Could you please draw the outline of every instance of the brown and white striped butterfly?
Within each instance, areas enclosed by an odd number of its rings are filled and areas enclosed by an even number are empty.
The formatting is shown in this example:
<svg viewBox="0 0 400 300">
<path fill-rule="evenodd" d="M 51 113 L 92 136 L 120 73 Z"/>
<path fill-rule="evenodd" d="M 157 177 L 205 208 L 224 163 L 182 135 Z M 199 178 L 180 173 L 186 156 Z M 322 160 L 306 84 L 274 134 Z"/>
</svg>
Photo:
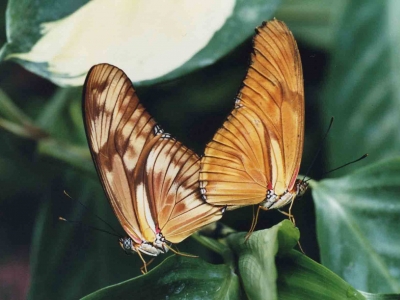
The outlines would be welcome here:
<svg viewBox="0 0 400 300">
<path fill-rule="evenodd" d="M 84 87 L 83 117 L 91 154 L 104 190 L 119 221 L 128 236 L 120 239 L 121 247 L 128 253 L 137 252 L 142 259 L 140 252 L 153 256 L 169 251 L 169 243 L 179 243 L 201 227 L 221 218 L 223 211 L 220 207 L 214 207 L 203 200 L 200 193 L 198 179 L 201 159 L 192 151 L 163 131 L 140 103 L 133 86 L 122 70 L 107 64 L 93 66 L 87 76 Z"/>
<path fill-rule="evenodd" d="M 295 39 L 284 23 L 275 19 L 257 28 L 253 43 L 253 51 L 249 68 L 241 89 L 237 96 L 234 109 L 206 147 L 204 156 L 201 161 L 200 181 L 201 191 L 205 200 L 214 205 L 226 205 L 228 209 L 233 209 L 241 206 L 259 204 L 259 208 L 267 210 L 281 207 L 293 201 L 297 195 L 305 193 L 308 183 L 297 179 L 303 149 L 304 129 L 304 96 L 301 60 Z"/>
</svg>

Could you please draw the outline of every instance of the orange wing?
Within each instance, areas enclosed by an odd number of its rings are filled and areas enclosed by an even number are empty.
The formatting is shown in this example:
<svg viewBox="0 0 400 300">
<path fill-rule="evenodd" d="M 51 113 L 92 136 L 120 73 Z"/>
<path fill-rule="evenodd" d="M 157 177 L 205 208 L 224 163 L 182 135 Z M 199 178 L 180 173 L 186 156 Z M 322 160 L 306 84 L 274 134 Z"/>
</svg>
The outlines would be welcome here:
<svg viewBox="0 0 400 300">
<path fill-rule="evenodd" d="M 257 204 L 261 203 L 266 197 L 267 188 L 279 196 L 296 188 L 294 184 L 298 174 L 302 153 L 304 129 L 304 93 L 301 61 L 297 45 L 292 34 L 283 22 L 273 20 L 257 28 L 253 43 L 253 52 L 251 56 L 251 63 L 242 87 L 237 97 L 234 109 L 206 147 L 204 156 L 201 162 L 200 178 L 202 190 L 208 202 L 217 205 L 239 206 Z"/>
<path fill-rule="evenodd" d="M 149 218 L 157 220 L 157 224 L 151 226 L 146 229 L 142 227 L 142 231 L 157 232 L 157 230 L 161 231 L 165 238 L 172 243 L 178 243 L 206 224 L 216 221 L 222 217 L 222 211 L 220 207 L 216 207 L 205 202 L 201 197 L 198 180 L 200 167 L 200 158 L 192 151 L 171 137 L 167 133 L 159 136 L 147 146 L 143 153 L 147 158 L 140 161 L 135 172 L 136 199 L 147 199 L 144 201 L 137 201 L 140 207 L 138 210 L 139 219 L 143 216 L 150 216 L 149 212 L 157 218 Z M 150 219 L 147 224 L 152 224 Z M 146 206 L 147 202 L 149 205 L 148 209 Z"/>
<path fill-rule="evenodd" d="M 197 155 L 163 132 L 141 104 L 129 79 L 119 68 L 105 64 L 95 66 L 89 71 L 84 88 L 84 101 L 83 106 L 85 127 L 92 156 L 105 192 L 118 219 L 124 229 L 134 242 L 139 244 L 143 241 L 154 242 L 157 233 L 161 231 L 166 239 L 171 242 L 179 242 L 204 225 L 219 219 L 222 215 L 220 209 L 206 203 L 201 197 L 198 186 L 199 159 Z"/>
</svg>

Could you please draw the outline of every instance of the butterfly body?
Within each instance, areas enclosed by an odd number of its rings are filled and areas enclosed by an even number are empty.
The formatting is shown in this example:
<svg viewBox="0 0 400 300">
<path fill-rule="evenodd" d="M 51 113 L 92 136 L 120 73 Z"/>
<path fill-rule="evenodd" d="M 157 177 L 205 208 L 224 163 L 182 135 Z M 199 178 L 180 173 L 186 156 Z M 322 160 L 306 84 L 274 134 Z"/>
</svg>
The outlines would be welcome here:
<svg viewBox="0 0 400 300">
<path fill-rule="evenodd" d="M 261 209 L 279 208 L 291 202 L 307 188 L 307 183 L 297 179 L 299 171 L 304 137 L 304 93 L 301 61 L 297 45 L 292 34 L 284 23 L 276 19 L 264 24 L 256 29 L 256 34 L 253 40 L 253 51 L 250 65 L 242 86 L 236 98 L 234 108 L 221 127 L 207 145 L 201 162 L 200 185 L 203 198 L 212 205 L 226 205 L 228 210 L 248 205 L 259 205 Z"/>
<path fill-rule="evenodd" d="M 83 117 L 89 146 L 102 186 L 114 212 L 128 236 L 119 240 L 121 247 L 128 253 L 143 253 L 153 256 L 167 252 L 169 245 L 180 242 L 202 227 L 221 218 L 223 209 L 209 204 L 201 198 L 198 180 L 200 165 L 200 159 L 198 155 L 168 134 L 163 131 L 141 104 L 129 79 L 122 70 L 107 64 L 93 66 L 89 72 L 84 85 Z"/>
<path fill-rule="evenodd" d="M 119 241 L 121 248 L 128 254 L 133 254 L 139 251 L 150 256 L 157 256 L 160 254 L 168 252 L 167 242 L 160 232 L 156 237 L 156 239 L 152 242 L 143 241 L 140 243 L 134 241 L 129 237 L 120 238 Z"/>
<path fill-rule="evenodd" d="M 291 191 L 287 190 L 281 195 L 277 195 L 274 191 L 275 190 L 268 189 L 267 191 L 267 195 L 264 201 L 263 201 L 259 204 L 261 208 L 262 209 L 266 210 L 278 208 L 282 207 L 290 203 L 298 196 L 299 196 L 303 195 L 308 187 L 308 183 L 304 181 L 297 179 L 296 179 L 294 188 Z"/>
</svg>

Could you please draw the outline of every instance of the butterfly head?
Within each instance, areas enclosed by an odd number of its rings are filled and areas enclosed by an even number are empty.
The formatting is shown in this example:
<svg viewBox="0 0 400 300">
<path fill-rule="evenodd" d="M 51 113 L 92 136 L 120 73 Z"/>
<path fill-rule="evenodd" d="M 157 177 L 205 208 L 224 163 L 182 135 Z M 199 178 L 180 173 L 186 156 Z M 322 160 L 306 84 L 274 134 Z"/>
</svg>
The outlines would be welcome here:
<svg viewBox="0 0 400 300">
<path fill-rule="evenodd" d="M 296 182 L 295 186 L 297 187 L 297 197 L 299 197 L 303 196 L 306 191 L 307 190 L 309 185 L 307 181 L 297 179 Z"/>
</svg>

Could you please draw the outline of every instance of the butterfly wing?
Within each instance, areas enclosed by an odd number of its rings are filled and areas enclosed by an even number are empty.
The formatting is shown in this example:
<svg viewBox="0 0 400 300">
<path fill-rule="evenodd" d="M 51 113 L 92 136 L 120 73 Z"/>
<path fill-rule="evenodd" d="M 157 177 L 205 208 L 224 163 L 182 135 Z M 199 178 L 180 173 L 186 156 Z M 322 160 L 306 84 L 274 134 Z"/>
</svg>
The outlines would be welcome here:
<svg viewBox="0 0 400 300">
<path fill-rule="evenodd" d="M 132 84 L 122 71 L 112 65 L 102 64 L 93 67 L 89 72 L 84 85 L 83 117 L 88 141 L 92 156 L 101 182 L 117 218 L 126 232 L 135 242 L 140 243 L 144 238 L 140 231 L 139 222 L 134 207 L 134 191 L 132 183 L 135 167 L 145 144 L 155 136 L 156 123 L 140 103 Z"/>
<path fill-rule="evenodd" d="M 173 243 L 178 243 L 203 226 L 220 219 L 222 215 L 221 208 L 213 206 L 204 201 L 201 196 L 198 179 L 200 167 L 200 158 L 192 151 L 168 135 L 164 134 L 155 140 L 147 156 L 146 162 L 138 166 L 136 179 L 137 193 L 137 197 L 148 199 L 152 213 L 155 217 L 157 223 L 153 224 L 147 230 L 155 232 L 160 231 L 167 240 Z M 139 211 L 139 215 L 146 215 L 145 210 Z"/>
<path fill-rule="evenodd" d="M 303 144 L 304 126 L 304 96 L 302 70 L 300 57 L 296 43 L 292 34 L 283 22 L 273 20 L 257 28 L 253 43 L 253 52 L 251 56 L 251 63 L 235 104 L 235 108 L 207 146 L 201 162 L 201 169 L 200 178 L 202 191 L 209 203 L 220 205 L 240 206 L 258 204 L 266 198 L 266 189 L 272 189 L 278 195 L 282 195 L 287 190 L 292 190 L 299 170 Z"/>
<path fill-rule="evenodd" d="M 84 121 L 90 148 L 101 182 L 119 222 L 130 237 L 138 244 L 144 241 L 153 242 L 159 230 L 163 230 L 163 234 L 173 242 L 180 241 L 199 228 L 194 226 L 209 223 L 221 216 L 220 209 L 207 204 L 199 195 L 198 188 L 193 179 L 198 177 L 199 160 L 197 156 L 181 144 L 162 132 L 160 128 L 141 104 L 129 79 L 122 70 L 107 64 L 94 66 L 89 72 L 84 87 Z"/>
</svg>

